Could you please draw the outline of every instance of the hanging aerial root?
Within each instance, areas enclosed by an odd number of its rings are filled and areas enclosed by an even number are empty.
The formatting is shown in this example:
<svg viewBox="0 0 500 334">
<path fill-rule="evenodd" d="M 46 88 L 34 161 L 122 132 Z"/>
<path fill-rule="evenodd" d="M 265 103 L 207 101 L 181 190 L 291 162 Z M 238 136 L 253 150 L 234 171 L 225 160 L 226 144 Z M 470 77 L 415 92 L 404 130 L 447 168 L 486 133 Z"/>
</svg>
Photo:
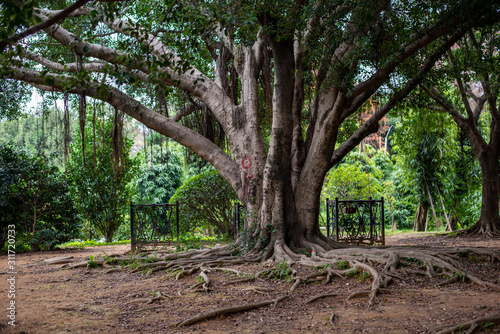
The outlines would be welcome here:
<svg viewBox="0 0 500 334">
<path fill-rule="evenodd" d="M 283 296 L 276 299 L 255 303 L 242 305 L 233 307 L 223 308 L 199 314 L 193 317 L 187 319 L 177 324 L 179 327 L 191 325 L 199 322 L 204 320 L 216 317 L 227 314 L 237 313 L 255 309 L 267 306 L 273 304 L 275 306 L 280 302 L 289 297 L 287 296 Z"/>
<path fill-rule="evenodd" d="M 477 329 L 483 329 L 497 325 L 500 325 L 500 313 L 496 313 L 498 314 L 491 315 L 484 317 L 475 319 L 465 322 L 459 324 L 447 325 L 434 328 L 433 331 L 438 334 L 449 334 L 457 332 L 458 333 L 464 333 L 464 330 L 467 330 L 466 334 L 474 333 Z"/>
</svg>

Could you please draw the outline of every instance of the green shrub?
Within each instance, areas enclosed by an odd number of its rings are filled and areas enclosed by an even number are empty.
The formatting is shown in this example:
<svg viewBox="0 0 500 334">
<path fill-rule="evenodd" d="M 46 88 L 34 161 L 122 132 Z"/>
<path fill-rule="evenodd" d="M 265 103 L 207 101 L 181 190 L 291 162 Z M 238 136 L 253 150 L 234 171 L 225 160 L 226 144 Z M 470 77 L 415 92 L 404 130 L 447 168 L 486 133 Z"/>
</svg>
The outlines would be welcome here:
<svg viewBox="0 0 500 334">
<path fill-rule="evenodd" d="M 130 153 L 133 142 L 127 138 L 123 138 L 123 144 L 121 148 L 121 154 L 114 158 L 112 138 L 113 124 L 111 118 L 96 122 L 96 137 L 92 138 L 93 130 L 91 121 L 85 129 L 85 147 L 83 151 L 81 133 L 77 131 L 71 149 L 71 154 L 66 166 L 67 175 L 72 184 L 71 191 L 80 215 L 90 228 L 97 230 L 109 243 L 113 240 L 116 232 L 120 226 L 124 222 L 129 211 L 129 205 L 133 191 L 131 184 L 139 165 L 139 159 L 131 157 Z M 97 143 L 94 147 L 94 138 Z"/>
<path fill-rule="evenodd" d="M 180 222 L 180 230 L 181 234 L 192 233 L 197 229 L 201 232 L 209 235 L 214 233 L 220 236 L 234 236 L 233 207 L 237 200 L 236 194 L 227 181 L 216 171 L 208 171 L 195 176 L 186 181 L 182 186 L 178 188 L 174 195 L 171 199 L 171 203 L 179 202 Z"/>
<path fill-rule="evenodd" d="M 326 178 L 326 183 L 323 188 L 322 195 L 323 198 L 328 198 L 331 200 L 337 198 L 341 200 L 355 200 L 368 199 L 369 197 L 373 197 L 379 194 L 380 187 L 377 180 L 360 170 L 360 166 L 344 164 L 335 169 L 333 172 L 328 174 Z"/>
<path fill-rule="evenodd" d="M 13 144 L 0 145 L 0 249 L 4 244 L 8 225 L 15 225 L 16 235 L 16 248 L 36 250 L 45 250 L 52 249 L 56 244 L 64 242 L 77 236 L 79 225 L 79 220 L 74 205 L 74 201 L 69 195 L 69 186 L 66 179 L 57 168 L 49 165 L 46 159 L 42 154 L 30 155 L 23 150 L 16 149 Z"/>
<path fill-rule="evenodd" d="M 160 163 L 152 165 L 145 165 L 141 167 L 140 173 L 137 179 L 137 192 L 136 201 L 145 204 L 160 204 L 169 203 L 170 199 L 178 188 L 182 185 L 182 181 L 183 173 L 180 158 L 175 154 L 171 152 L 165 155 L 168 157 L 168 163 Z"/>
</svg>

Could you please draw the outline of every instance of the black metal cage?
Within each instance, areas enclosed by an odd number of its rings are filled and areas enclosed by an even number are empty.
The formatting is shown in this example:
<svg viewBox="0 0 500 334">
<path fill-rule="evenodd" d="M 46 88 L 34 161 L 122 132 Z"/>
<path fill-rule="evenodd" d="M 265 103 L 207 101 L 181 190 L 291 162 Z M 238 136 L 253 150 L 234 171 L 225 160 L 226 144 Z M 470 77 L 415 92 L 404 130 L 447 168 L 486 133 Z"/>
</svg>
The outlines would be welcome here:
<svg viewBox="0 0 500 334">
<path fill-rule="evenodd" d="M 341 201 L 337 198 L 331 202 L 328 198 L 326 202 L 327 214 L 327 236 L 332 238 L 336 241 L 353 244 L 363 244 L 372 245 L 375 243 L 385 245 L 384 222 L 384 199 L 376 200 L 371 198 L 368 200 L 349 200 Z M 330 235 L 330 228 L 332 228 L 332 232 Z"/>
<path fill-rule="evenodd" d="M 173 227 L 175 227 L 178 242 L 179 240 L 179 207 L 178 203 L 174 204 L 134 204 L 130 202 L 130 215 L 131 247 L 133 252 L 137 248 L 148 246 L 156 246 L 173 241 L 174 237 Z"/>
</svg>

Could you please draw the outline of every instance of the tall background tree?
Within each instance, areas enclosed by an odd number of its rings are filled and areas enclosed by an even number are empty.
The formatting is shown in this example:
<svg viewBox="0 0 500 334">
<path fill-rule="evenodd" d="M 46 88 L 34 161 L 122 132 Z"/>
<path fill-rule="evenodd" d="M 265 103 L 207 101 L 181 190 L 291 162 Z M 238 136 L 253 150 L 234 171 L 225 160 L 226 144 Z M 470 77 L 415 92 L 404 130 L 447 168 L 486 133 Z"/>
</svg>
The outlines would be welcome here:
<svg viewBox="0 0 500 334">
<path fill-rule="evenodd" d="M 62 23 L 44 27 L 43 31 L 2 51 L 2 78 L 27 82 L 43 90 L 77 94 L 80 100 L 80 128 L 85 128 L 85 96 L 102 100 L 133 117 L 151 129 L 173 139 L 213 165 L 231 185 L 250 214 L 246 228 L 258 240 L 254 248 L 264 259 L 274 254 L 275 260 L 297 258 L 289 249 L 307 247 L 319 253 L 341 246 L 320 234 L 318 220 L 321 188 L 326 173 L 368 135 L 376 131 L 380 120 L 418 85 L 442 55 L 472 28 L 497 21 L 500 14 L 498 1 L 464 1 L 400 2 L 383 1 L 321 2 L 292 1 L 222 2 L 198 2 L 168 1 L 151 6 L 142 1 L 103 3 L 96 2 L 76 10 Z M 143 95 L 145 91 L 165 92 L 167 87 L 183 92 L 184 104 L 177 104 L 175 113 L 160 111 Z M 377 91 L 382 97 L 380 107 L 358 127 L 351 127 L 360 118 L 361 108 Z M 226 136 L 229 147 L 223 147 L 208 128 L 187 122 L 189 115 L 204 114 L 206 122 Z M 44 23 L 62 12 L 52 3 L 39 2 L 40 7 L 33 10 L 33 17 Z"/>
<path fill-rule="evenodd" d="M 132 145 L 131 140 L 123 137 L 117 139 L 116 118 L 122 117 L 118 111 L 114 111 L 111 115 L 103 115 L 93 122 L 88 122 L 85 128 L 86 134 L 86 145 L 82 145 L 80 135 L 76 137 L 74 142 L 71 146 L 71 154 L 66 167 L 66 172 L 72 184 L 72 194 L 75 199 L 75 205 L 78 210 L 83 221 L 88 223 L 89 239 L 92 239 L 92 230 L 96 230 L 105 238 L 106 242 L 111 242 L 120 225 L 124 223 L 129 203 L 132 197 L 133 191 L 130 184 L 134 174 L 138 169 L 139 160 L 131 157 L 129 153 Z M 116 141 L 122 141 L 119 145 Z"/>
<path fill-rule="evenodd" d="M 498 235 L 500 231 L 499 201 L 500 189 L 500 57 L 500 37 L 498 33 L 500 26 L 492 26 L 469 30 L 466 36 L 459 41 L 456 46 L 449 50 L 445 59 L 437 65 L 437 71 L 441 76 L 432 76 L 422 85 L 422 89 L 428 94 L 435 104 L 435 108 L 449 114 L 467 138 L 473 153 L 480 165 L 482 177 L 482 193 L 481 214 L 472 231 L 489 235 Z"/>
<path fill-rule="evenodd" d="M 446 217 L 448 216 L 445 203 L 453 186 L 453 181 L 452 177 L 457 159 L 456 127 L 451 119 L 445 115 L 423 108 L 418 108 L 406 106 L 399 111 L 403 113 L 397 123 L 397 129 L 393 138 L 395 158 L 403 186 L 412 202 L 418 203 L 414 221 L 414 231 L 427 231 L 429 214 L 433 219 L 434 225 L 438 231 L 442 222 L 447 225 L 448 219 L 437 219 L 437 212 Z"/>
</svg>

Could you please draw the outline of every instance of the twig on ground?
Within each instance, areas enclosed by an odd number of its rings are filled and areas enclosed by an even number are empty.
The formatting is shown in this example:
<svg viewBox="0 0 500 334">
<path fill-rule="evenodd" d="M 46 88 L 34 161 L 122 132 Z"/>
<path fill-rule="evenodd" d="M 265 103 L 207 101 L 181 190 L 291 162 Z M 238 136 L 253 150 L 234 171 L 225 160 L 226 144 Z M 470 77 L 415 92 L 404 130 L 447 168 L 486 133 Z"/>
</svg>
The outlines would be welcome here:
<svg viewBox="0 0 500 334">
<path fill-rule="evenodd" d="M 334 329 L 335 327 L 334 321 L 335 319 L 335 315 L 336 314 L 332 313 L 329 319 L 329 323 L 331 324 Z"/>
<path fill-rule="evenodd" d="M 193 317 L 187 319 L 177 324 L 180 327 L 189 325 L 211 318 L 219 316 L 224 314 L 228 314 L 242 312 L 263 307 L 273 304 L 275 305 L 280 302 L 289 297 L 287 296 L 283 296 L 276 299 L 255 303 L 242 305 L 233 307 L 223 308 L 199 314 Z"/>
<path fill-rule="evenodd" d="M 500 313 L 491 315 L 484 317 L 475 319 L 465 322 L 458 324 L 449 325 L 441 326 L 435 328 L 432 330 L 438 334 L 449 334 L 454 333 L 458 331 L 462 332 L 463 330 L 468 329 L 467 333 L 473 333 L 477 327 L 483 327 L 488 324 L 500 324 Z"/>
<path fill-rule="evenodd" d="M 310 303 L 319 299 L 329 297 L 337 296 L 339 295 L 335 293 L 332 293 L 328 294 L 324 294 L 313 297 L 304 303 L 306 304 Z"/>
</svg>

